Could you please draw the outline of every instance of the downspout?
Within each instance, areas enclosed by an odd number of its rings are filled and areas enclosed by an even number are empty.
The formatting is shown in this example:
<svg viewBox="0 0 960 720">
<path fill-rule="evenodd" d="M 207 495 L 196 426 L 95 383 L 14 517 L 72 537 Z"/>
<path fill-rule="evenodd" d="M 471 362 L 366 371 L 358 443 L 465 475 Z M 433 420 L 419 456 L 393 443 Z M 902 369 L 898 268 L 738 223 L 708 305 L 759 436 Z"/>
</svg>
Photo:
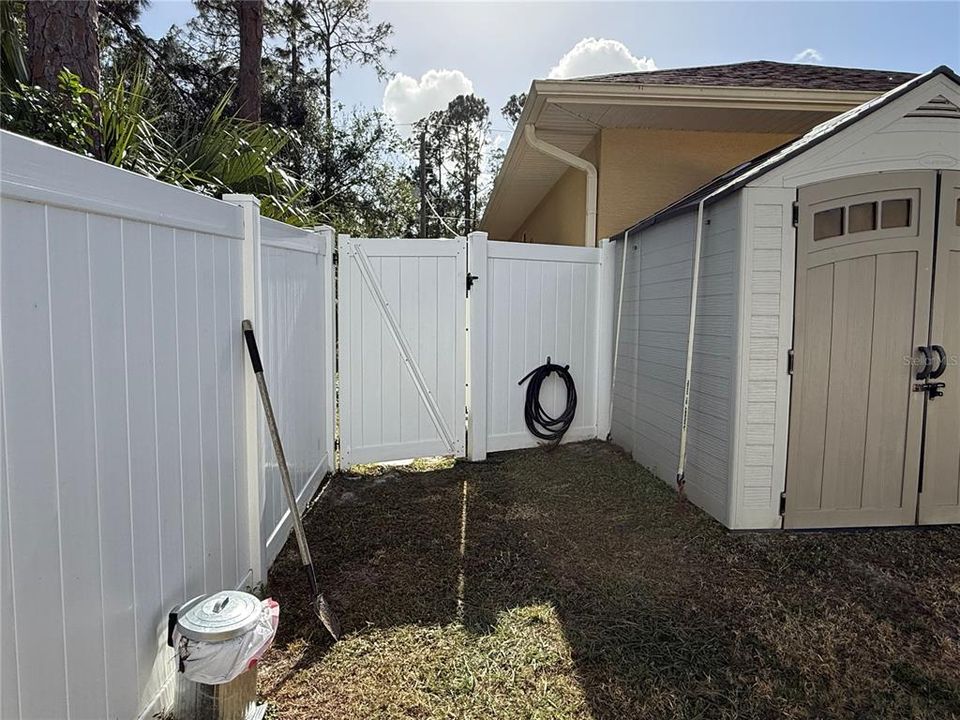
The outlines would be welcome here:
<svg viewBox="0 0 960 720">
<path fill-rule="evenodd" d="M 680 442 L 678 466 L 676 481 L 678 492 L 682 498 L 685 487 L 685 472 L 692 371 L 694 344 L 699 286 L 699 275 L 705 202 L 711 196 L 707 196 L 699 202 L 697 214 L 697 227 L 695 239 L 692 274 L 689 325 L 687 342 L 685 375 Z"/>
<path fill-rule="evenodd" d="M 596 247 L 597 217 L 598 176 L 596 167 L 588 161 L 549 143 L 537 137 L 535 125 L 529 124 L 524 127 L 524 138 L 531 147 L 570 166 L 583 171 L 586 175 L 586 204 L 584 245 L 588 247 Z"/>
<path fill-rule="evenodd" d="M 625 270 L 627 258 L 627 248 L 629 241 L 629 232 L 624 232 L 621 265 L 621 270 L 619 282 L 616 322 L 615 329 L 613 353 L 613 371 L 611 379 L 611 386 L 609 415 L 612 423 L 614 400 L 614 394 L 616 383 L 617 364 L 619 355 L 619 345 L 621 330 L 623 302 L 623 295 L 625 275 Z"/>
</svg>

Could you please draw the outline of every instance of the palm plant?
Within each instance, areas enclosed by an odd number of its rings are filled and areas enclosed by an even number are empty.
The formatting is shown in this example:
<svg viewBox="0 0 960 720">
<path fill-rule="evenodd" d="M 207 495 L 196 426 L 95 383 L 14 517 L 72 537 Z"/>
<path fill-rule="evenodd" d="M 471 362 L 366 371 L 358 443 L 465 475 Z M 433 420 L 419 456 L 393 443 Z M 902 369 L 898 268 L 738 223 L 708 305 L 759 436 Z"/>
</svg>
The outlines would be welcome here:
<svg viewBox="0 0 960 720">
<path fill-rule="evenodd" d="M 138 67 L 131 72 L 129 81 L 125 73 L 119 74 L 115 83 L 104 91 L 99 98 L 100 117 L 98 129 L 100 135 L 104 162 L 159 179 L 175 182 L 177 160 L 174 148 L 158 129 L 156 123 L 157 117 L 148 115 L 148 108 L 151 104 L 150 92 L 143 69 Z"/>
<path fill-rule="evenodd" d="M 17 81 L 16 89 L 3 91 L 0 117 L 5 128 L 78 152 L 90 154 L 93 136 L 99 136 L 104 162 L 205 194 L 250 193 L 260 198 L 262 215 L 296 224 L 308 224 L 310 215 L 302 206 L 307 186 L 284 170 L 280 163 L 281 153 L 297 136 L 264 123 L 251 123 L 227 114 L 233 91 L 227 91 L 200 123 L 187 123 L 174 133 L 163 133 L 160 120 L 170 109 L 152 92 L 142 67 L 128 72 L 118 72 L 112 85 L 96 97 L 99 118 L 93 117 L 83 99 L 93 93 L 81 85 L 77 76 L 64 69 L 60 75 L 60 91 L 53 94 Z"/>
<path fill-rule="evenodd" d="M 183 177 L 171 181 L 210 194 L 230 192 L 255 194 L 261 201 L 261 214 L 302 225 L 308 221 L 307 212 L 299 207 L 307 188 L 305 184 L 285 171 L 279 163 L 281 152 L 296 139 L 295 133 L 278 129 L 266 123 L 252 123 L 228 115 L 227 111 L 233 92 L 224 95 L 198 127 L 187 126 L 174 142 L 176 154 Z"/>
</svg>

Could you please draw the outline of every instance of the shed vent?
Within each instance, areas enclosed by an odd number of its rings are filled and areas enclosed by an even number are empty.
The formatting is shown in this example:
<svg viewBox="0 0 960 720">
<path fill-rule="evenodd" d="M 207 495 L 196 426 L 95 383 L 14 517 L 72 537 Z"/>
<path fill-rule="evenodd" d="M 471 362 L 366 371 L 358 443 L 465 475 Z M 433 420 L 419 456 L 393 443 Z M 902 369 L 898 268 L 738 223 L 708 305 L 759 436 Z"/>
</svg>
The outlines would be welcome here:
<svg viewBox="0 0 960 720">
<path fill-rule="evenodd" d="M 932 117 L 941 118 L 960 119 L 960 109 L 948 99 L 941 95 L 938 95 L 912 112 L 907 113 L 905 117 Z"/>
</svg>

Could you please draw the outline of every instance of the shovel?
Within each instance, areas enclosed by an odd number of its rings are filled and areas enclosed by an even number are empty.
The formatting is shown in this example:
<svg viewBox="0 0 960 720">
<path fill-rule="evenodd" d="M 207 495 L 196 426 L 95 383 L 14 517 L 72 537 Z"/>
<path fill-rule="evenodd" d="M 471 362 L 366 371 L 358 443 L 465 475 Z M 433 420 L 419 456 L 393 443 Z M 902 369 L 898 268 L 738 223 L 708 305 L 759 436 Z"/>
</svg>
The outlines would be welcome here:
<svg viewBox="0 0 960 720">
<path fill-rule="evenodd" d="M 252 368 L 255 374 L 267 424 L 272 441 L 280 472 L 283 488 L 291 515 L 302 564 L 306 573 L 314 600 L 312 604 L 314 611 L 334 639 L 339 641 L 341 630 L 340 623 L 329 604 L 320 592 L 295 493 L 290 477 L 266 382 L 264 377 L 262 364 L 252 324 L 249 320 L 243 320 L 242 328 Z"/>
</svg>

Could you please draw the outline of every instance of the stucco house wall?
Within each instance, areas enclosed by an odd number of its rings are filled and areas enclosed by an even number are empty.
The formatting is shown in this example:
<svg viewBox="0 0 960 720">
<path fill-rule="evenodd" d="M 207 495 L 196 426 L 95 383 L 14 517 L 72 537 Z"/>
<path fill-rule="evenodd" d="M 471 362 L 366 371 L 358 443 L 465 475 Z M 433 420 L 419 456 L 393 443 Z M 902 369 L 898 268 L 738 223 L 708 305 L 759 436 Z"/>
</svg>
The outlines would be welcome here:
<svg viewBox="0 0 960 720">
<path fill-rule="evenodd" d="M 559 179 L 519 227 L 510 240 L 518 242 L 583 246 L 586 208 L 586 180 L 584 172 L 571 167 Z M 595 164 L 599 163 L 601 139 L 599 135 L 581 152 L 581 157 Z"/>
<path fill-rule="evenodd" d="M 740 163 L 797 138 L 793 134 L 711 132 L 707 131 L 655 130 L 640 128 L 604 129 L 581 155 L 598 167 L 598 238 L 608 237 L 634 222 L 636 218 L 651 214 Z M 583 171 L 572 168 L 566 171 L 511 237 L 512 241 L 583 246 L 584 236 L 586 181 Z"/>
<path fill-rule="evenodd" d="M 737 165 L 796 138 L 795 134 L 746 133 L 618 128 L 601 130 L 599 163 L 598 238 L 609 237 L 634 223 L 638 217 L 646 217 Z"/>
<path fill-rule="evenodd" d="M 510 239 L 519 242 L 583 246 L 584 242 L 586 183 L 585 175 L 582 171 L 572 168 L 565 172 Z"/>
</svg>

